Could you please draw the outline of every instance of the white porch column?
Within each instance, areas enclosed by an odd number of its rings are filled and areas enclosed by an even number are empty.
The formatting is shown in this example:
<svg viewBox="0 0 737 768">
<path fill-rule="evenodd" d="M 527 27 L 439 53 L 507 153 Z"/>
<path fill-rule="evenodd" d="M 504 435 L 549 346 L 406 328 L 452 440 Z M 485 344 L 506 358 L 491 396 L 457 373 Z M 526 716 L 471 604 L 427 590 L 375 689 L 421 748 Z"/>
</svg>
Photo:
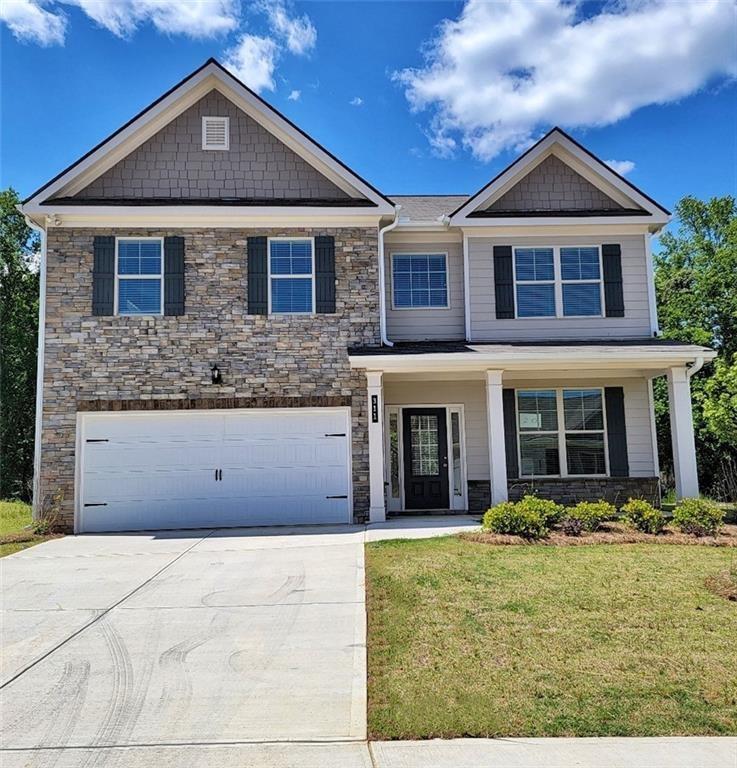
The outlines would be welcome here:
<svg viewBox="0 0 737 768">
<path fill-rule="evenodd" d="M 384 479 L 384 439 L 383 428 L 384 414 L 382 372 L 367 371 L 368 407 L 369 476 L 370 496 L 369 522 L 382 522 L 386 519 Z"/>
<path fill-rule="evenodd" d="M 669 369 L 667 374 L 674 469 L 677 498 L 697 497 L 699 492 L 698 481 L 689 378 L 685 367 L 675 367 Z"/>
<path fill-rule="evenodd" d="M 486 370 L 486 397 L 490 470 L 491 504 L 494 505 L 508 499 L 507 475 L 505 445 L 502 387 L 502 370 Z"/>
</svg>

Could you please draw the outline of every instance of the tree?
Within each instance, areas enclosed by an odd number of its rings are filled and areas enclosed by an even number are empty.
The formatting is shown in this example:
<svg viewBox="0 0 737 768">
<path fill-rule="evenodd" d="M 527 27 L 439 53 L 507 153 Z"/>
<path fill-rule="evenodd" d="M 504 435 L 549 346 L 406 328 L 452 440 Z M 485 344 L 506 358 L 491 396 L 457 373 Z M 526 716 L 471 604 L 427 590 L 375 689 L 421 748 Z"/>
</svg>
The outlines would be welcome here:
<svg viewBox="0 0 737 768">
<path fill-rule="evenodd" d="M 724 487 L 722 475 L 737 464 L 737 441 L 734 424 L 737 397 L 735 364 L 737 349 L 737 204 L 734 197 L 726 196 L 705 201 L 686 196 L 675 207 L 680 226 L 677 233 L 666 232 L 661 238 L 661 251 L 655 258 L 655 279 L 660 324 L 664 337 L 712 347 L 718 351 L 717 361 L 704 367 L 691 381 L 697 453 L 702 490 L 708 493 Z M 667 393 L 664 381 L 657 381 L 655 389 L 657 422 L 661 463 L 667 472 L 672 466 Z"/>
<path fill-rule="evenodd" d="M 32 491 L 34 436 L 34 409 L 35 403 L 39 281 L 38 266 L 39 238 L 26 224 L 24 218 L 16 209 L 19 199 L 15 191 L 11 188 L 0 192 L 0 498 L 19 498 L 30 501 Z"/>
</svg>

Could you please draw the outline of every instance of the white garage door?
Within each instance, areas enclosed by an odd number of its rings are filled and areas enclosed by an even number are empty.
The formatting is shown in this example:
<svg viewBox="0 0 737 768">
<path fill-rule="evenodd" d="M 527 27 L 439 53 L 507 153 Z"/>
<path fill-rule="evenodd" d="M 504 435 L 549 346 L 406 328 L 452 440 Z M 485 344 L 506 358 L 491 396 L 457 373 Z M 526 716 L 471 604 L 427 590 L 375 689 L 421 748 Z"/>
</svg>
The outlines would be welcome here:
<svg viewBox="0 0 737 768">
<path fill-rule="evenodd" d="M 350 417 L 348 408 L 295 409 L 85 414 L 80 417 L 80 486 L 77 530 L 82 531 L 101 531 L 350 522 Z"/>
</svg>

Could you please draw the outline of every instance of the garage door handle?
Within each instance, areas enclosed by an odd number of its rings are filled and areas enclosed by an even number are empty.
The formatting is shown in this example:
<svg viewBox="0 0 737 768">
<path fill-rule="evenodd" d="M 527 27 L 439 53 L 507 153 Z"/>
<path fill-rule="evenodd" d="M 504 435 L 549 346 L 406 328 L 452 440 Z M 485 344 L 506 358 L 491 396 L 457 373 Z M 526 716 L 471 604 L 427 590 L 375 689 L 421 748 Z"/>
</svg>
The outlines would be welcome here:
<svg viewBox="0 0 737 768">
<path fill-rule="evenodd" d="M 109 440 L 107 439 L 86 439 L 86 443 L 94 443 L 109 442 Z"/>
<path fill-rule="evenodd" d="M 221 481 L 222 479 L 222 469 L 215 469 L 215 481 Z"/>
<path fill-rule="evenodd" d="M 347 433 L 327 433 L 323 436 L 328 437 L 345 437 Z"/>
<path fill-rule="evenodd" d="M 107 503 L 86 503 L 85 502 L 84 507 L 90 507 L 107 506 Z"/>
<path fill-rule="evenodd" d="M 326 499 L 346 499 L 349 497 L 346 495 L 334 495 L 330 496 L 326 496 Z"/>
</svg>

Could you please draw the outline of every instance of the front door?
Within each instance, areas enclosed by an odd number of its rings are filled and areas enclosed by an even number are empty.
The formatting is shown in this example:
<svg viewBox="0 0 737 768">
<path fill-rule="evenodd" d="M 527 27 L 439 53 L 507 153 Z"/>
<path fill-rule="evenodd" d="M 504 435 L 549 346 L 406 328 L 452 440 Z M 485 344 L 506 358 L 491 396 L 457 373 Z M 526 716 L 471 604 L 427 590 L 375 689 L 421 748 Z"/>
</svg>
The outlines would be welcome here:
<svg viewBox="0 0 737 768">
<path fill-rule="evenodd" d="M 446 408 L 412 408 L 403 410 L 405 509 L 449 509 L 448 461 L 446 419 Z"/>
</svg>

